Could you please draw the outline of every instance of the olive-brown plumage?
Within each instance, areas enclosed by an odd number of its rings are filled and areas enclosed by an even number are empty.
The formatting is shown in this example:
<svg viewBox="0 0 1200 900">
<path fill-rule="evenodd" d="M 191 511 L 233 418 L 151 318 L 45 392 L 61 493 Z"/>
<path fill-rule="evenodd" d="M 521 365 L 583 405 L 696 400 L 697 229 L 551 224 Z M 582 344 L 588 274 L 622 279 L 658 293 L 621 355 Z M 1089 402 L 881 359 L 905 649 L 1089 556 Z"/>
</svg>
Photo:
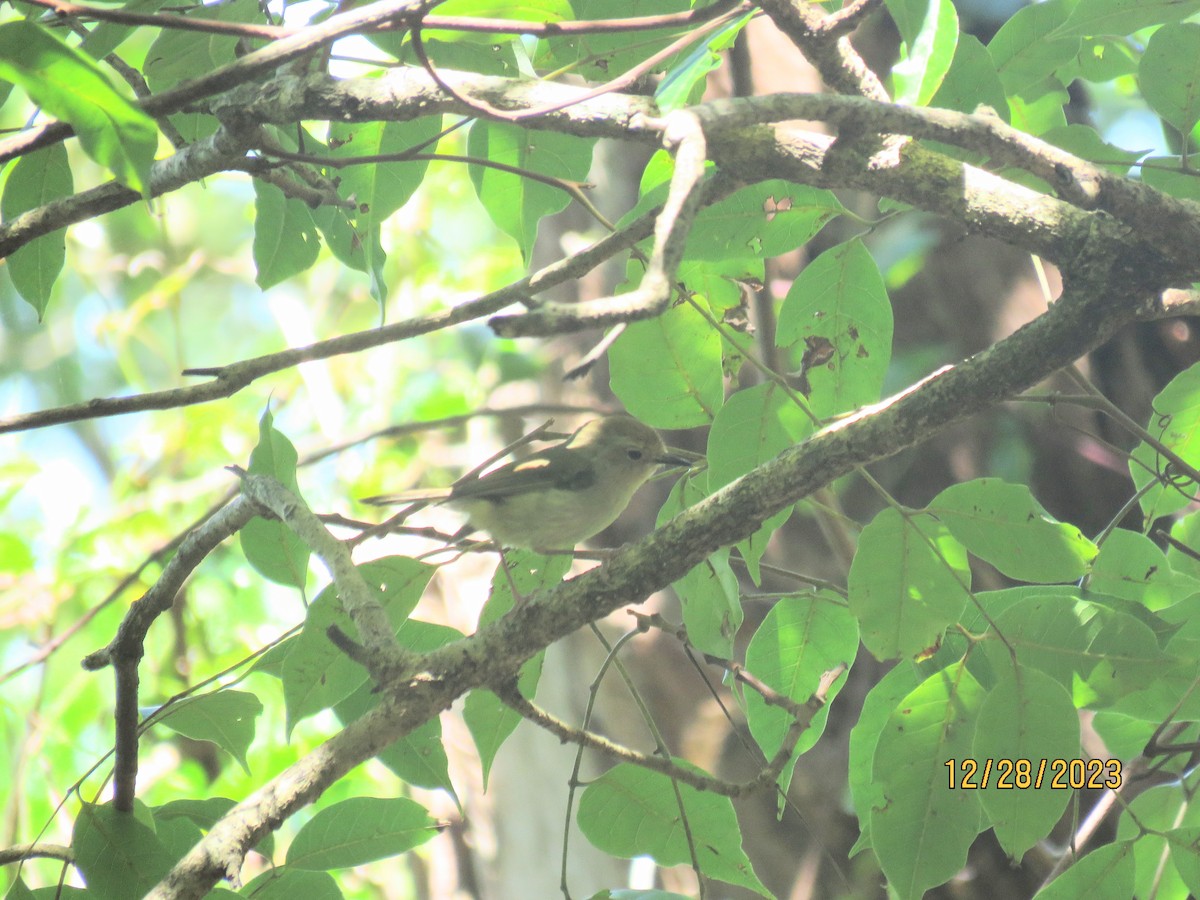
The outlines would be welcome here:
<svg viewBox="0 0 1200 900">
<path fill-rule="evenodd" d="M 634 493 L 662 465 L 689 465 L 688 461 L 669 454 L 657 432 L 631 417 L 618 415 L 589 421 L 565 441 L 445 489 L 421 490 L 368 498 L 364 502 L 379 504 L 421 501 L 443 502 L 465 513 L 473 527 L 485 531 L 502 546 L 543 550 L 570 549 L 609 526 L 627 506 Z"/>
</svg>

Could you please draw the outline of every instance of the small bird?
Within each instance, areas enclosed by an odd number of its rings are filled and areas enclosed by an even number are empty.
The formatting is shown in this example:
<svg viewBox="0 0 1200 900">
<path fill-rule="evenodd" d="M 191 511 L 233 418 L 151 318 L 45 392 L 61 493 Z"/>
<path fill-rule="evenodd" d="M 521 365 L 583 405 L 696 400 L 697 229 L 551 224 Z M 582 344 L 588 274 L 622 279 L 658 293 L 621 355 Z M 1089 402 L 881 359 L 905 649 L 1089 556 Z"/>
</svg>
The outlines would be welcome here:
<svg viewBox="0 0 1200 900">
<path fill-rule="evenodd" d="M 465 479 L 448 488 L 412 491 L 363 499 L 365 503 L 376 505 L 423 501 L 446 504 L 467 514 L 472 528 L 486 531 L 500 546 L 539 550 L 568 550 L 609 526 L 627 506 L 635 492 L 661 465 L 690 466 L 690 461 L 669 453 L 656 431 L 628 416 L 616 415 L 589 421 L 561 443 L 499 467 L 476 478 Z"/>
</svg>

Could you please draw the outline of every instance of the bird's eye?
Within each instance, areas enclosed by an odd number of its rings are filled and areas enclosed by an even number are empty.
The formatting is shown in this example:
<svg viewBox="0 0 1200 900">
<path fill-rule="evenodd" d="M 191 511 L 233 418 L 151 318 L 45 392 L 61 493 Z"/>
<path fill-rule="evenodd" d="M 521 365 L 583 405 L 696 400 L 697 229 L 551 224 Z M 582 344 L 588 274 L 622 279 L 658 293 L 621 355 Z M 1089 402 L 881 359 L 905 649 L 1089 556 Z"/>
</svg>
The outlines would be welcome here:
<svg viewBox="0 0 1200 900">
<path fill-rule="evenodd" d="M 637 461 L 641 459 L 643 455 L 642 451 L 635 449 L 628 449 L 627 452 L 628 458 L 634 461 Z"/>
</svg>

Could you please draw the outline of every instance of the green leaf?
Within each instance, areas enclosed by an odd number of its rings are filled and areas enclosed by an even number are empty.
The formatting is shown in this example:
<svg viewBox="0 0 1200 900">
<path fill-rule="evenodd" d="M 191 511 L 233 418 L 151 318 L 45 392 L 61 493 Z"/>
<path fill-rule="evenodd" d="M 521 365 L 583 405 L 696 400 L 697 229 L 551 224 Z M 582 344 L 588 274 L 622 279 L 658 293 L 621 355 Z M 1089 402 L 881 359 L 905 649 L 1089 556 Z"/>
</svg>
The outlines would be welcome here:
<svg viewBox="0 0 1200 900">
<path fill-rule="evenodd" d="M 1130 43 L 1122 39 L 1099 37 L 1090 37 L 1083 40 L 1077 59 L 1078 77 L 1096 83 L 1101 83 L 1134 73 L 1138 70 L 1139 59 Z"/>
<path fill-rule="evenodd" d="M 682 603 L 684 623 L 690 643 L 702 652 L 726 659 L 732 658 L 734 641 L 739 631 L 744 617 L 737 578 L 729 566 L 729 548 L 722 548 L 691 569 L 673 585 Z"/>
<path fill-rule="evenodd" d="M 1166 835 L 1173 831 L 1200 827 L 1200 812 L 1190 800 L 1196 787 L 1196 773 L 1190 772 L 1179 783 L 1149 788 L 1132 800 L 1124 810 L 1118 822 L 1117 843 L 1132 843 L 1134 861 L 1131 868 L 1137 873 L 1132 890 L 1127 896 L 1140 897 L 1187 897 L 1187 890 L 1173 863 L 1172 846 Z"/>
<path fill-rule="evenodd" d="M 1091 590 L 1123 598 L 1140 604 L 1151 610 L 1163 609 L 1175 603 L 1178 599 L 1200 591 L 1200 580 L 1172 570 L 1165 555 L 1154 542 L 1142 534 L 1124 529 L 1116 529 L 1107 537 L 1094 562 L 1088 584 Z"/>
<path fill-rule="evenodd" d="M 567 556 L 542 556 L 530 551 L 509 551 L 505 553 L 509 570 L 509 578 L 498 569 L 493 578 L 491 594 L 480 618 L 481 626 L 502 617 L 513 605 L 512 583 L 528 603 L 532 602 L 531 595 L 559 584 L 570 567 L 571 559 Z M 469 693 L 464 703 L 463 717 L 480 756 L 483 782 L 486 790 L 492 764 L 500 748 L 520 722 L 520 716 L 506 705 L 491 691 L 476 689 Z M 541 673 L 545 653 L 539 653 L 523 665 L 517 681 L 518 691 L 527 698 L 533 698 Z"/>
<path fill-rule="evenodd" d="M 351 867 L 402 853 L 429 840 L 441 829 L 420 804 L 405 798 L 353 797 L 320 810 L 300 830 L 288 849 L 287 864 L 298 869 L 321 870 Z"/>
<path fill-rule="evenodd" d="M 708 74 L 718 68 L 722 61 L 721 52 L 731 47 L 738 34 L 753 16 L 748 14 L 741 18 L 728 22 L 695 48 L 682 60 L 674 65 L 663 77 L 655 91 L 655 99 L 660 110 L 663 114 L 698 101 L 703 93 Z"/>
<path fill-rule="evenodd" d="M 162 30 L 147 52 L 143 69 L 148 85 L 154 93 L 160 93 L 184 81 L 205 75 L 236 60 L 238 39 L 235 35 L 199 33 L 185 28 Z M 226 2 L 200 5 L 193 10 L 196 17 L 214 19 L 233 24 L 249 23 L 263 20 L 257 0 L 226 0 Z M 215 116 L 201 110 L 173 114 L 169 119 L 187 141 L 192 142 L 215 133 L 219 123 Z"/>
<path fill-rule="evenodd" d="M 202 839 L 203 835 L 199 827 L 185 817 L 176 817 L 163 821 L 156 821 L 156 835 L 160 843 L 174 859 L 180 859 Z"/>
<path fill-rule="evenodd" d="M 734 393 L 717 414 L 708 435 L 708 487 L 710 492 L 724 486 L 809 436 L 815 430 L 811 420 L 778 384 L 764 383 Z M 789 508 L 768 519 L 752 537 L 738 544 L 739 551 L 750 568 L 750 574 L 757 584 L 759 577 L 758 565 L 770 537 L 790 516 Z"/>
<path fill-rule="evenodd" d="M 925 7 L 924 12 L 916 16 L 919 25 L 915 31 L 910 27 L 901 31 L 905 44 L 900 61 L 892 67 L 895 102 L 919 106 L 928 105 L 932 97 L 936 94 L 951 66 L 959 36 L 958 18 L 951 0 L 920 0 L 916 5 L 910 0 L 902 4 L 901 0 L 889 0 L 889 10 L 905 4 L 910 7 L 921 5 Z"/>
<path fill-rule="evenodd" d="M 501 38 L 496 35 L 437 29 L 423 30 L 423 47 L 426 57 L 437 67 L 515 78 L 522 75 L 517 59 L 518 47 L 523 55 L 526 49 L 519 43 L 519 38 Z M 410 38 L 404 30 L 382 32 L 375 31 L 364 35 L 373 45 L 396 57 L 398 61 L 411 66 L 422 66 L 421 62 L 414 51 Z M 479 45 L 486 42 L 486 50 Z"/>
<path fill-rule="evenodd" d="M 893 508 L 884 508 L 862 532 L 848 578 L 850 609 L 858 619 L 864 645 L 880 660 L 915 655 L 937 644 L 946 628 L 960 617 L 969 596 L 970 572 L 965 551 L 943 526 L 928 514 L 916 513 L 903 516 Z"/>
<path fill-rule="evenodd" d="M 1091 726 L 1103 741 L 1107 752 L 1118 760 L 1136 757 L 1145 749 L 1156 728 L 1156 723 L 1144 721 L 1131 716 L 1106 710 L 1096 711 L 1091 720 Z M 1193 736 L 1186 739 L 1193 740 Z"/>
<path fill-rule="evenodd" d="M 79 49 L 93 59 L 100 60 L 115 50 L 129 37 L 135 33 L 137 26 L 118 24 L 111 22 L 97 22 L 82 40 Z M 121 6 L 122 11 L 128 13 L 154 13 L 162 6 L 167 0 L 131 0 Z"/>
<path fill-rule="evenodd" d="M 959 35 L 952 62 L 936 93 L 928 105 L 972 113 L 983 103 L 1007 121 L 1009 115 L 1008 104 L 1004 89 L 990 55 L 977 38 L 970 34 L 963 33 Z"/>
<path fill-rule="evenodd" d="M 386 257 L 380 242 L 382 224 L 408 201 L 422 181 L 429 164 L 428 160 L 411 160 L 400 162 L 365 162 L 329 173 L 339 179 L 338 189 L 340 196 L 352 200 L 356 206 L 353 228 L 358 240 L 365 268 L 371 278 L 372 297 L 381 304 L 387 293 L 383 278 L 383 268 Z M 441 116 L 429 116 L 406 122 L 331 123 L 329 131 L 330 155 L 336 158 L 368 158 L 400 154 L 433 139 L 441 130 Z"/>
<path fill-rule="evenodd" d="M 684 286 L 684 290 L 695 299 L 704 301 L 712 314 L 719 319 L 724 319 L 729 311 L 746 307 L 746 293 L 742 287 L 747 284 L 762 283 L 765 276 L 763 261 L 759 259 L 742 259 L 734 258 L 721 261 L 686 261 L 681 263 L 676 281 Z"/>
<path fill-rule="evenodd" d="M 1182 23 L 1172 27 L 1158 29 L 1150 39 L 1142 56 L 1138 71 L 1138 82 L 1144 97 L 1154 111 L 1183 135 L 1188 135 L 1200 120 L 1200 24 Z"/>
<path fill-rule="evenodd" d="M 411 731 L 379 753 L 376 757 L 398 777 L 410 785 L 431 789 L 442 788 L 457 800 L 457 795 L 450 777 L 448 759 L 443 742 L 441 723 L 436 716 Z M 335 711 L 342 722 L 355 720 L 378 705 L 378 695 L 371 683 L 366 681 L 354 694 L 337 704 Z"/>
<path fill-rule="evenodd" d="M 285 866 L 274 866 L 258 876 L 242 888 L 241 896 L 255 900 L 295 900 L 299 898 L 306 900 L 344 900 L 344 896 L 334 878 L 326 871 L 306 871 Z"/>
<path fill-rule="evenodd" d="M 1080 38 L 1061 35 L 1058 30 L 1072 12 L 1072 0 L 1049 0 L 1045 2 L 1032 4 L 1018 10 L 995 34 L 987 47 L 1006 94 L 1020 94 L 1042 82 L 1061 66 L 1074 59 L 1080 46 Z"/>
<path fill-rule="evenodd" d="M 308 607 L 303 629 L 292 643 L 281 672 L 287 716 L 287 729 L 289 734 L 298 722 L 345 699 L 368 680 L 368 674 L 361 664 L 351 659 L 330 640 L 328 632 L 334 625 L 349 637 L 357 634 L 353 621 L 343 608 L 335 586 L 331 584 L 324 589 Z M 388 557 L 362 564 L 357 569 L 374 592 L 375 599 L 384 609 L 393 628 L 398 632 L 418 602 L 436 568 L 407 557 Z"/>
<path fill-rule="evenodd" d="M 377 758 L 401 779 L 412 785 L 427 788 L 442 788 L 452 796 L 456 795 L 448 770 L 448 758 L 443 744 L 440 719 L 435 716 L 377 754 Z M 405 621 L 396 635 L 402 646 L 414 653 L 425 653 L 462 638 L 462 634 L 455 629 L 409 618 Z M 379 704 L 380 695 L 371 681 L 365 679 L 358 690 L 333 707 L 341 722 L 346 723 L 356 720 Z"/>
<path fill-rule="evenodd" d="M 799 704 L 807 702 L 819 686 L 824 673 L 842 664 L 849 670 L 855 659 L 859 641 L 857 623 L 840 598 L 830 592 L 820 592 L 814 595 L 801 595 L 782 598 L 775 603 L 751 639 L 746 651 L 746 670 L 773 690 Z M 751 733 L 768 761 L 779 750 L 792 723 L 792 716 L 782 708 L 768 704 L 757 691 L 747 687 L 745 691 L 746 718 Z M 796 757 L 814 745 L 823 732 L 830 704 L 847 680 L 843 675 L 834 682 L 823 707 L 800 737 L 794 751 Z M 786 794 L 794 768 L 786 766 L 780 778 L 780 787 Z"/>
<path fill-rule="evenodd" d="M 583 182 L 590 169 L 594 140 L 548 131 L 532 131 L 509 124 L 478 120 L 471 127 L 468 142 L 468 153 L 473 157 L 569 182 Z M 479 165 L 470 165 L 468 169 L 480 200 L 494 223 L 517 241 L 524 260 L 529 262 L 541 219 L 566 208 L 571 197 L 563 190 L 516 173 Z"/>
<path fill-rule="evenodd" d="M 611 388 L 631 415 L 656 428 L 680 429 L 710 424 L 723 401 L 724 385 L 721 364 L 721 338 L 700 314 L 687 303 L 669 309 L 656 319 L 631 323 L 609 350 Z"/>
<path fill-rule="evenodd" d="M 1193 895 L 1200 891 L 1200 828 L 1194 827 L 1174 829 L 1166 834 L 1171 850 L 1171 859 L 1180 877 Z"/>
<path fill-rule="evenodd" d="M 929 0 L 886 0 L 887 11 L 895 24 L 902 41 L 910 45 L 915 42 L 923 26 L 928 21 L 930 8 Z"/>
<path fill-rule="evenodd" d="M 920 669 L 911 662 L 901 661 L 884 675 L 868 692 L 858 719 L 851 731 L 849 745 L 848 783 L 854 810 L 859 820 L 860 836 L 848 855 L 852 857 L 871 845 L 870 828 L 870 809 L 883 803 L 882 788 L 872 778 L 872 763 L 880 737 L 893 711 L 923 680 Z"/>
<path fill-rule="evenodd" d="M 497 19 L 532 21 L 548 24 L 574 20 L 576 17 L 569 0 L 490 0 L 447 0 L 437 6 L 437 15 L 441 17 Z M 431 29 L 421 35 L 424 39 L 426 35 L 442 40 L 480 41 L 489 44 L 496 42 L 493 35 L 482 36 L 468 32 L 440 29 Z"/>
<path fill-rule="evenodd" d="M 24 537 L 5 532 L 0 532 L 0 573 L 10 576 L 29 574 L 33 572 L 36 560 L 29 543 Z"/>
<path fill-rule="evenodd" d="M 1099 549 L 1074 526 L 1057 521 L 1036 502 L 1026 485 L 1007 484 L 999 479 L 985 478 L 950 486 L 933 499 L 928 508 L 968 550 L 993 565 L 1005 575 L 1018 580 L 1045 583 L 1074 581 L 1084 575 Z"/>
<path fill-rule="evenodd" d="M 35 896 L 34 892 L 30 890 L 20 875 L 17 875 L 12 878 L 8 891 L 4 895 L 5 900 L 32 900 Z M 63 896 L 70 896 L 68 893 Z"/>
<path fill-rule="evenodd" d="M 1077 672 L 1083 677 L 1091 672 L 1099 659 L 1090 651 L 1085 617 L 1089 608 L 1072 597 L 1049 595 L 1024 596 L 1015 603 L 997 607 L 992 603 L 994 594 L 989 592 L 976 597 L 992 620 L 990 626 L 1005 639 L 1002 646 L 984 648 L 986 654 L 994 660 L 996 669 L 1006 666 L 1010 647 L 1016 652 L 1019 663 L 1026 668 L 1035 668 L 1052 677 L 1069 690 Z"/>
<path fill-rule="evenodd" d="M 672 487 L 656 518 L 656 528 L 661 527 L 684 510 L 693 506 L 707 496 L 707 469 L 700 469 L 695 471 L 688 472 L 678 479 Z"/>
<path fill-rule="evenodd" d="M 111 804 L 97 805 L 84 803 L 75 822 L 71 844 L 75 856 L 74 863 L 87 884 L 90 895 L 102 897 L 140 897 L 149 892 L 167 873 L 176 861 L 159 840 L 152 826 L 153 819 L 148 809 L 138 802 L 134 813 L 118 812 Z"/>
<path fill-rule="evenodd" d="M 1057 36 L 1123 36 L 1153 25 L 1178 22 L 1200 10 L 1200 0 L 1079 0 L 1068 19 L 1057 31 Z"/>
<path fill-rule="evenodd" d="M 967 852 L 980 828 L 980 806 L 977 792 L 950 788 L 947 763 L 956 766 L 969 756 L 985 693 L 961 662 L 932 676 L 905 697 L 893 711 L 879 739 L 873 762 L 873 777 L 883 794 L 882 803 L 872 808 L 870 818 L 872 845 L 890 887 L 901 898 L 919 898 L 926 889 L 947 881 L 966 864 Z"/>
<path fill-rule="evenodd" d="M 723 261 L 732 258 L 767 258 L 781 255 L 801 246 L 813 237 L 831 220 L 844 212 L 845 208 L 830 191 L 774 179 L 744 187 L 722 200 L 703 209 L 696 217 L 686 243 L 685 258 L 689 260 Z M 665 186 L 646 194 L 635 209 L 644 211 L 662 203 L 665 196 Z"/>
<path fill-rule="evenodd" d="M 283 523 L 256 516 L 239 531 L 240 544 L 248 562 L 263 576 L 278 583 L 303 589 L 306 581 L 310 549 Z M 249 473 L 270 475 L 299 497 L 299 490 L 296 475 L 297 454 L 287 437 L 273 427 L 273 418 L 268 407 L 264 412 L 259 421 L 259 441 L 250 456 Z"/>
<path fill-rule="evenodd" d="M 1162 681 L 1166 690 L 1175 690 L 1166 658 L 1149 626 L 1127 613 L 1092 601 L 1061 595 L 1029 596 L 1001 609 L 993 608 L 989 594 L 978 598 L 991 617 L 995 631 L 1005 639 L 983 649 L 995 672 L 1009 665 L 1010 647 L 1023 667 L 1039 669 L 1076 694 L 1075 706 L 1102 706 L 1114 703 L 1124 696 Z M 1138 700 L 1139 707 L 1148 708 L 1146 700 Z"/>
<path fill-rule="evenodd" d="M 1080 157 L 1103 165 L 1111 171 L 1121 175 L 1127 174 L 1131 165 L 1146 154 L 1142 151 L 1127 151 L 1103 140 L 1095 129 L 1086 125 L 1073 123 L 1063 127 L 1050 129 L 1041 135 L 1042 139 Z"/>
<path fill-rule="evenodd" d="M 37 208 L 54 199 L 71 195 L 73 191 L 73 180 L 64 144 L 56 144 L 41 150 L 22 156 L 8 174 L 0 204 L 0 215 L 7 222 L 22 213 Z M 14 285 L 21 297 L 35 309 L 40 323 L 49 302 L 52 288 L 65 262 L 65 227 L 36 238 L 9 255 L 6 264 Z"/>
<path fill-rule="evenodd" d="M 157 148 L 158 127 L 131 100 L 117 90 L 96 62 L 30 21 L 13 21 L 0 25 L 0 77 L 19 86 L 45 111 L 72 126 L 85 152 L 98 163 L 111 171 L 119 183 L 142 194 L 147 194 L 150 168 Z"/>
<path fill-rule="evenodd" d="M 360 234 L 355 220 L 343 209 L 330 205 L 312 212 L 313 219 L 329 249 L 340 262 L 357 271 L 368 272 L 365 246 L 373 240 L 378 244 L 378 235 L 368 235 Z M 371 259 L 377 260 L 381 257 L 376 253 Z"/>
<path fill-rule="evenodd" d="M 298 199 L 286 197 L 279 188 L 256 178 L 253 182 L 255 193 L 255 226 L 253 246 L 253 257 L 257 270 L 256 283 L 264 290 L 308 269 L 317 259 L 320 247 L 318 232 L 309 208 Z"/>
<path fill-rule="evenodd" d="M 1088 653 L 1098 661 L 1083 685 L 1075 683 L 1076 705 L 1081 707 L 1080 697 L 1093 707 L 1116 703 L 1133 692 L 1163 683 L 1173 674 L 1154 634 L 1147 625 L 1130 615 L 1098 605 L 1093 607 L 1094 617 L 1088 624 L 1089 642 Z M 1194 678 L 1194 666 L 1188 675 Z"/>
<path fill-rule="evenodd" d="M 1009 97 L 1009 119 L 1014 128 L 1039 136 L 1066 127 L 1064 107 L 1069 101 L 1069 96 L 1065 88 L 1060 87 L 1057 82 L 1052 79 L 1038 91 L 1031 90 L 1030 94 L 1037 94 L 1036 99 L 1031 100 L 1015 95 Z"/>
<path fill-rule="evenodd" d="M 183 81 L 195 78 L 236 59 L 237 37 L 229 34 L 201 33 L 181 28 L 177 29 L 163 29 L 147 51 L 144 70 L 149 86 L 156 92 L 168 89 Z M 225 22 L 245 24 L 260 16 L 257 3 L 252 0 L 231 0 L 225 3 L 210 6 L 195 13 L 197 17 L 214 18 Z"/>
<path fill-rule="evenodd" d="M 362 163 L 343 170 L 338 188 L 342 196 L 353 199 L 360 207 L 360 221 L 373 227 L 380 224 L 404 205 L 421 184 L 429 164 L 429 160 L 410 160 L 401 162 Z M 438 135 L 442 129 L 442 116 L 427 116 L 402 122 L 331 123 L 329 136 L 330 152 L 336 159 L 400 154 L 424 144 Z"/>
<path fill-rule="evenodd" d="M 202 799 L 182 799 L 171 801 L 153 809 L 153 815 L 156 823 L 166 822 L 176 818 L 185 818 L 203 830 L 208 830 L 227 813 L 235 804 L 234 800 L 224 797 L 210 797 Z"/>
<path fill-rule="evenodd" d="M 1072 865 L 1042 890 L 1035 895 L 1036 900 L 1075 900 L 1085 896 L 1091 900 L 1129 900 L 1134 894 L 1135 860 L 1132 851 L 1134 841 L 1122 841 L 1097 848 Z"/>
<path fill-rule="evenodd" d="M 980 801 L 1001 846 L 1011 859 L 1020 859 L 1031 847 L 1047 835 L 1063 813 L 1072 792 L 1055 786 L 1053 770 L 1040 771 L 1040 760 L 1071 760 L 1080 758 L 1080 733 L 1077 713 L 1067 689 L 1039 670 L 1009 666 L 988 692 L 980 708 L 971 758 L 991 770 L 987 784 L 980 781 Z M 1032 769 L 1018 768 L 1031 763 Z M 1004 770 L 1005 762 L 1013 768 Z"/>
<path fill-rule="evenodd" d="M 622 762 L 591 783 L 579 798 L 578 823 L 585 836 L 597 849 L 624 858 L 647 855 L 664 867 L 692 863 L 694 855 L 703 875 L 748 889 L 768 898 L 772 896 L 757 878 L 742 848 L 742 836 L 730 799 L 701 791 L 682 783 L 674 783 L 667 776 Z M 681 818 L 685 815 L 693 844 L 690 849 Z"/>
<path fill-rule="evenodd" d="M 1189 167 L 1185 169 L 1180 156 L 1168 156 L 1164 157 L 1145 157 L 1140 167 L 1142 180 L 1148 185 L 1173 196 L 1200 201 L 1200 172 L 1196 171 L 1194 158 L 1189 158 Z"/>
<path fill-rule="evenodd" d="M 822 362 L 804 370 L 810 390 L 807 394 L 814 414 L 823 419 L 879 400 L 891 356 L 893 325 L 891 306 L 883 280 L 873 259 L 860 240 L 856 238 L 826 251 L 806 266 L 790 288 L 779 314 L 776 343 L 783 348 L 804 340 L 806 348 L 823 347 Z"/>
<path fill-rule="evenodd" d="M 186 698 L 174 704 L 156 721 L 192 739 L 213 742 L 234 757 L 248 774 L 249 770 L 246 753 L 255 735 L 255 720 L 263 710 L 262 702 L 252 693 L 226 689 L 195 697 Z"/>
<path fill-rule="evenodd" d="M 1171 380 L 1156 396 L 1152 405 L 1153 411 L 1147 430 L 1157 441 L 1194 468 L 1200 465 L 1200 364 L 1194 364 Z M 1129 465 L 1134 484 L 1140 491 L 1150 485 L 1139 501 L 1147 522 L 1182 509 L 1190 503 L 1197 487 L 1147 443 L 1143 441 L 1133 452 Z M 1149 484 L 1160 479 L 1171 480 L 1170 484 Z"/>
<path fill-rule="evenodd" d="M 592 80 L 608 80 L 631 68 L 664 48 L 679 36 L 678 30 L 667 28 L 637 33 L 637 39 L 633 41 L 628 33 L 593 33 L 550 38 L 548 42 L 552 58 L 551 69 L 571 65 L 579 75 Z M 572 0 L 576 19 L 584 20 L 640 17 L 686 11 L 691 5 L 688 0 Z M 653 71 L 663 71 L 671 62 L 664 59 Z"/>
<path fill-rule="evenodd" d="M 1200 511 L 1185 513 L 1172 523 L 1170 533 L 1174 540 L 1167 549 L 1167 560 L 1175 571 L 1189 575 L 1193 578 L 1200 578 L 1200 561 L 1190 552 L 1190 548 L 1200 546 Z"/>
</svg>

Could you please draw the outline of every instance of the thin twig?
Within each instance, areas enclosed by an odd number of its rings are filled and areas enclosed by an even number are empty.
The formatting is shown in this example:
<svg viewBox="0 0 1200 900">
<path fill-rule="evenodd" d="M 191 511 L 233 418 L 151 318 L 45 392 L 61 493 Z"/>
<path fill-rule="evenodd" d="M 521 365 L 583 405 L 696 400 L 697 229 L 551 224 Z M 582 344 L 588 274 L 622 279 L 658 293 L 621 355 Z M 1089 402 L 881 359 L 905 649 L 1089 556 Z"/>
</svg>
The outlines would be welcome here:
<svg viewBox="0 0 1200 900">
<path fill-rule="evenodd" d="M 692 224 L 706 199 L 702 186 L 707 155 L 705 135 L 699 119 L 688 110 L 678 110 L 668 115 L 662 124 L 664 144 L 674 152 L 675 164 L 666 200 L 656 221 L 654 247 L 640 285 L 635 291 L 616 296 L 570 304 L 545 304 L 523 316 L 494 316 L 488 323 L 500 336 L 511 337 L 555 334 L 655 317 L 667 308 Z"/>
<path fill-rule="evenodd" d="M 434 315 L 415 318 L 219 367 L 187 370 L 213 379 L 204 384 L 115 398 L 98 398 L 75 404 L 0 419 L 0 434 L 34 429 L 63 423 L 156 409 L 170 409 L 193 405 L 227 397 L 266 375 L 296 366 L 304 362 L 352 353 L 442 329 L 494 313 L 515 302 L 530 302 L 535 294 L 583 275 L 617 253 L 647 236 L 653 228 L 658 209 L 643 215 L 615 233 L 606 236 L 584 250 L 547 266 L 532 275 L 471 301 Z"/>
</svg>

